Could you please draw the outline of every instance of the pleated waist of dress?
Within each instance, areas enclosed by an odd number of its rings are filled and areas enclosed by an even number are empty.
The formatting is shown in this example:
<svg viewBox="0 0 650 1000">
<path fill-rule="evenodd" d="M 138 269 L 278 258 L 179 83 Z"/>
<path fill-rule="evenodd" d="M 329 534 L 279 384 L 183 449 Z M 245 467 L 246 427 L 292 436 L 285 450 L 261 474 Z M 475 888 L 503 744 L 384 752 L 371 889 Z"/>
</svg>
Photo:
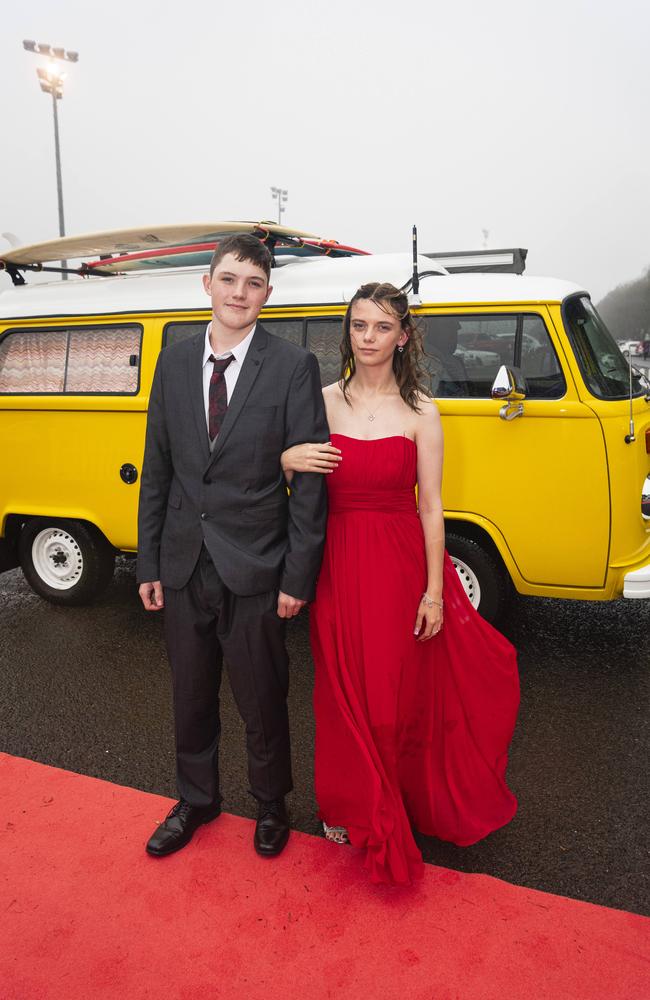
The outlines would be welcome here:
<svg viewBox="0 0 650 1000">
<path fill-rule="evenodd" d="M 328 508 L 330 514 L 348 513 L 358 511 L 369 511 L 374 513 L 397 514 L 417 514 L 415 492 L 413 488 L 402 490 L 387 490 L 357 491 L 337 490 L 336 494 L 329 496 Z"/>
</svg>

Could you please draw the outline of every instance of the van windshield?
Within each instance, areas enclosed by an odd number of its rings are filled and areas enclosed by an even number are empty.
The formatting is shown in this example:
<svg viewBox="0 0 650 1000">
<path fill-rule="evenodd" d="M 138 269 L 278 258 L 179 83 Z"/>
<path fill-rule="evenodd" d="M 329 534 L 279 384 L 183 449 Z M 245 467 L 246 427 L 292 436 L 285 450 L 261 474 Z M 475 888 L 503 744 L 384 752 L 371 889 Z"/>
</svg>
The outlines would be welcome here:
<svg viewBox="0 0 650 1000">
<path fill-rule="evenodd" d="M 562 310 L 566 329 L 587 388 L 597 398 L 613 400 L 627 398 L 630 392 L 630 381 L 629 364 L 587 295 L 576 295 L 565 300 Z M 635 397 L 644 393 L 645 389 L 639 376 L 632 373 L 632 393 Z"/>
</svg>

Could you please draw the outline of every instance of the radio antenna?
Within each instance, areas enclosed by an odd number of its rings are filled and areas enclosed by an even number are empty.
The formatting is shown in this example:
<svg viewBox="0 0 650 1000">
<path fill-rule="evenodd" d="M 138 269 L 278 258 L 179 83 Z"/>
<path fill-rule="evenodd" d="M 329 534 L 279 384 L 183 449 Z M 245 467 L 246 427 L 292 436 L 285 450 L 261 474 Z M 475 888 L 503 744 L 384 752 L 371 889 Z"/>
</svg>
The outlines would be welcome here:
<svg viewBox="0 0 650 1000">
<path fill-rule="evenodd" d="M 413 264 L 412 292 L 414 296 L 419 296 L 419 278 L 417 262 L 417 229 L 416 225 L 413 225 L 412 232 Z"/>
</svg>

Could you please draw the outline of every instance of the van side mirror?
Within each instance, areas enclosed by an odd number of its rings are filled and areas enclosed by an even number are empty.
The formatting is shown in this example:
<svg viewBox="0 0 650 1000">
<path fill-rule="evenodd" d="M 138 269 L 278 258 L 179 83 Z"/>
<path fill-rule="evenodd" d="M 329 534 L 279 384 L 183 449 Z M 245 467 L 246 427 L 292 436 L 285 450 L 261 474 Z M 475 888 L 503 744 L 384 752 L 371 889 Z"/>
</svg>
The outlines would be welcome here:
<svg viewBox="0 0 650 1000">
<path fill-rule="evenodd" d="M 511 420 L 523 415 L 524 410 L 522 401 L 526 398 L 527 392 L 526 380 L 520 370 L 513 366 L 502 365 L 498 371 L 491 389 L 491 398 L 506 401 L 499 411 L 500 419 Z"/>
</svg>

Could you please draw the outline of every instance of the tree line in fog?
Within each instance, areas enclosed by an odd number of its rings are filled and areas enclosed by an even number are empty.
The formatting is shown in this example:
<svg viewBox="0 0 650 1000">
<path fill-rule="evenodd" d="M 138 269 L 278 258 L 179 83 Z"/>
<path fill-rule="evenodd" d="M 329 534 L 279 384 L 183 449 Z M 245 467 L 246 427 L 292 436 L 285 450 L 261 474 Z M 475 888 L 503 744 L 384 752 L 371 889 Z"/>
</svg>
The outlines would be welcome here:
<svg viewBox="0 0 650 1000">
<path fill-rule="evenodd" d="M 598 305 L 598 310 L 616 340 L 642 340 L 650 337 L 650 267 L 641 278 L 618 286 L 604 297 Z"/>
</svg>

